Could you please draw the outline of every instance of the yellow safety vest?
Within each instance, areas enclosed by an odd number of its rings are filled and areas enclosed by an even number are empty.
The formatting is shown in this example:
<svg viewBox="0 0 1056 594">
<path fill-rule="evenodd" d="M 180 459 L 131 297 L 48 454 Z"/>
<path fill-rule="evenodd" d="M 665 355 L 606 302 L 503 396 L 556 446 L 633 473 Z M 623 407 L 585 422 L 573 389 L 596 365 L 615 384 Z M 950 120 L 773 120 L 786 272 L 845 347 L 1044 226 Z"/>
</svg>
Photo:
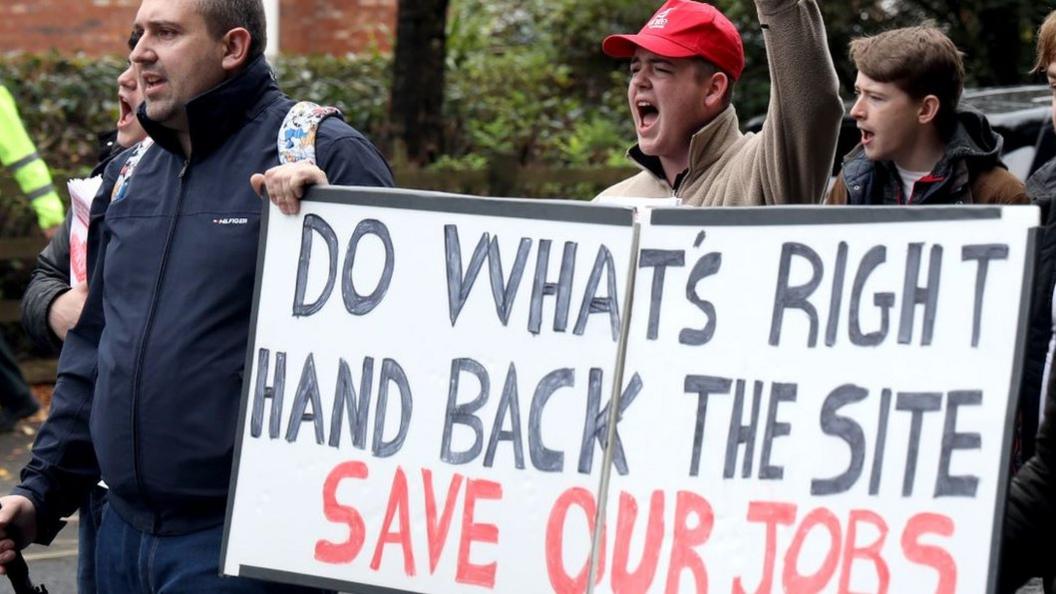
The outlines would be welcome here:
<svg viewBox="0 0 1056 594">
<path fill-rule="evenodd" d="M 30 201 L 33 208 L 37 215 L 39 226 L 43 229 L 49 229 L 63 223 L 64 217 L 64 204 L 53 186 L 51 176 L 46 165 L 38 154 L 21 121 L 13 98 L 6 88 L 0 85 L 0 162 L 12 171 L 20 187 Z"/>
</svg>

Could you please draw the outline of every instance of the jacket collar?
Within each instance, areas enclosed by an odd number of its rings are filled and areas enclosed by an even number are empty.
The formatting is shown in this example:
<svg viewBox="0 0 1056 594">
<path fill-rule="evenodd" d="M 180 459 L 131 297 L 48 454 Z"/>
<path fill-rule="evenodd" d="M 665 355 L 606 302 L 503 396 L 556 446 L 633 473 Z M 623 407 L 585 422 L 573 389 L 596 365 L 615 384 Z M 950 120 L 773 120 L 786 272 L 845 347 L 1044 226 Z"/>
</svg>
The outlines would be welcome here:
<svg viewBox="0 0 1056 594">
<path fill-rule="evenodd" d="M 687 171 L 681 173 L 676 179 L 675 190 L 685 181 L 694 179 L 713 165 L 723 156 L 727 147 L 742 136 L 739 130 L 739 121 L 734 108 L 731 104 L 691 137 L 689 167 Z M 637 144 L 627 150 L 627 157 L 642 169 L 666 184 L 666 177 L 658 157 L 645 155 Z"/>
<path fill-rule="evenodd" d="M 211 153 L 239 129 L 248 120 L 256 116 L 280 92 L 268 64 L 263 56 L 259 56 L 237 75 L 189 101 L 186 107 L 193 156 L 196 160 Z M 145 103 L 139 107 L 137 116 L 149 136 L 162 148 L 177 155 L 184 154 L 176 132 L 148 118 Z"/>
<path fill-rule="evenodd" d="M 1043 217 L 1042 222 L 1047 225 L 1052 224 L 1056 209 L 1052 208 L 1056 198 L 1056 158 L 1043 166 L 1030 176 L 1026 184 L 1026 193 L 1031 199 L 1033 203 L 1042 207 Z"/>
</svg>

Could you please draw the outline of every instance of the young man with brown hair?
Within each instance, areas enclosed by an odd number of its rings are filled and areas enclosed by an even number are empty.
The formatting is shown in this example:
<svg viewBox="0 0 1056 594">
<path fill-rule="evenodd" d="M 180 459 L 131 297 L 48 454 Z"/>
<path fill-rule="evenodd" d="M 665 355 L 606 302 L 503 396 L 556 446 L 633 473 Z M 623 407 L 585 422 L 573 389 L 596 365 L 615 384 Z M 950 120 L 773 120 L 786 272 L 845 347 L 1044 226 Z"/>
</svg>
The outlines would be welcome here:
<svg viewBox="0 0 1056 594">
<path fill-rule="evenodd" d="M 848 154 L 826 201 L 830 204 L 872 205 L 921 204 L 1015 204 L 1027 202 L 1022 183 L 1006 170 L 999 157 L 1003 141 L 980 114 L 956 109 L 963 89 L 964 69 L 960 52 L 946 35 L 930 25 L 890 30 L 875 36 L 856 39 L 850 43 L 850 55 L 858 70 L 855 86 L 856 100 L 850 112 L 861 132 L 861 143 Z"/>
<path fill-rule="evenodd" d="M 1041 207 L 1043 226 L 1037 242 L 1038 257 L 1024 374 L 1026 380 L 1039 375 L 1038 367 L 1050 365 L 1042 392 L 1045 396 L 1045 415 L 1036 439 L 1034 455 L 1014 477 L 1010 486 L 1003 532 L 1000 594 L 1010 594 L 1030 578 L 1040 576 L 1046 578 L 1046 592 L 1056 592 L 1056 465 L 1056 389 L 1052 384 L 1054 377 L 1051 360 L 1045 361 L 1045 345 L 1053 333 L 1053 293 L 1056 282 L 1056 207 L 1056 158 L 1040 169 L 1028 180 L 1027 190 L 1033 202 Z M 1045 73 L 1052 93 L 1052 119 L 1056 125 L 1056 10 L 1048 15 L 1039 31 L 1035 71 Z"/>
<path fill-rule="evenodd" d="M 771 88 L 768 116 L 760 134 L 742 134 L 730 99 L 733 87 L 745 68 L 742 40 L 735 26 L 713 6 L 688 0 L 668 0 L 636 35 L 612 35 L 603 40 L 603 52 L 614 58 L 631 58 L 628 98 L 638 142 L 627 154 L 642 172 L 603 191 L 596 201 L 626 198 L 674 198 L 693 206 L 754 205 L 785 203 L 817 203 L 826 188 L 842 111 L 834 67 L 827 47 L 825 29 L 815 0 L 754 0 L 770 60 Z"/>
</svg>

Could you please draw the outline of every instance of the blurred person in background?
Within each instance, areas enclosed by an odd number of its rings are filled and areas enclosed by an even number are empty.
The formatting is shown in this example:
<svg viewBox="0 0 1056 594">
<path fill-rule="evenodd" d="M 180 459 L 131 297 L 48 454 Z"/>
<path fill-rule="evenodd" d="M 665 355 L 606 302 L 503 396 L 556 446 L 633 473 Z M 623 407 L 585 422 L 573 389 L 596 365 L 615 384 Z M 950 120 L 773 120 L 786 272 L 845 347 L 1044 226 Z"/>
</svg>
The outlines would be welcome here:
<svg viewBox="0 0 1056 594">
<path fill-rule="evenodd" d="M 48 237 L 52 237 L 63 220 L 64 206 L 54 188 L 48 168 L 37 152 L 21 121 L 14 99 L 6 88 L 0 84 L 0 162 L 12 173 L 36 214 L 38 224 Z M 0 432 L 11 432 L 18 421 L 34 414 L 39 408 L 15 361 L 12 353 L 0 335 Z"/>
<path fill-rule="evenodd" d="M 1045 413 L 1035 441 L 1035 453 L 1013 478 L 1010 486 L 1002 537 L 1002 553 L 1000 594 L 1011 594 L 1032 577 L 1044 577 L 1046 593 L 1056 592 L 1056 426 L 1056 390 L 1053 386 L 1052 353 L 1051 339 L 1056 318 L 1053 311 L 1053 293 L 1056 280 L 1056 211 L 1053 207 L 1056 200 L 1056 158 L 1034 173 L 1027 183 L 1028 196 L 1042 209 L 1042 229 L 1037 242 L 1038 261 L 1035 278 L 1024 373 L 1025 378 L 1037 373 L 1037 367 L 1044 366 L 1044 379 L 1041 383 Z M 1045 74 L 1052 93 L 1052 118 L 1056 125 L 1056 11 L 1052 11 L 1039 29 L 1035 70 Z M 1045 343 L 1049 342 L 1049 356 L 1044 359 Z"/>
</svg>

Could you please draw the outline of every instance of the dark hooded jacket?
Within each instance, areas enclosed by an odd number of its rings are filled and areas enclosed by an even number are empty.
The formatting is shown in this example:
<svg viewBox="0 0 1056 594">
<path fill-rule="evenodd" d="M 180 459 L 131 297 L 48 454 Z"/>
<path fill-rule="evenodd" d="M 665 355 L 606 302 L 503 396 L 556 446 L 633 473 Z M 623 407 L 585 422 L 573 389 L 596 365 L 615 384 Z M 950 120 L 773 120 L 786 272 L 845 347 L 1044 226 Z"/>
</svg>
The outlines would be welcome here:
<svg viewBox="0 0 1056 594">
<path fill-rule="evenodd" d="M 37 542 L 48 543 L 60 527 L 59 519 L 73 512 L 101 475 L 110 487 L 110 509 L 141 531 L 158 535 L 185 534 L 222 524 L 227 499 L 253 297 L 262 204 L 248 183 L 251 174 L 279 165 L 277 131 L 294 102 L 280 92 L 262 56 L 235 77 L 188 102 L 186 109 L 193 152 L 186 159 L 175 132 L 149 119 L 141 105 L 139 119 L 156 144 L 147 149 L 121 192 L 110 198 L 130 153 L 125 152 L 108 166 L 100 193 L 92 205 L 88 242 L 89 292 L 79 323 L 68 333 L 62 352 L 50 416 L 40 431 L 16 493 L 30 498 L 37 510 Z M 362 135 L 337 118 L 328 118 L 320 125 L 315 141 L 318 164 L 337 185 L 392 186 L 391 172 L 380 154 Z"/>
<path fill-rule="evenodd" d="M 826 200 L 826 204 L 871 205 L 922 204 L 931 205 L 972 204 L 1024 204 L 1028 202 L 1022 183 L 1003 166 L 1000 156 L 1003 139 L 993 131 L 983 115 L 969 111 L 961 111 L 953 134 L 946 145 L 946 152 L 930 174 L 916 183 L 912 197 L 907 200 L 902 194 L 901 181 L 894 163 L 887 161 L 873 161 L 867 158 L 860 143 L 845 157 L 843 166 Z"/>
<path fill-rule="evenodd" d="M 1034 454 L 1014 477 L 1010 486 L 1002 539 L 1001 593 L 1012 593 L 1031 577 L 1041 576 L 1048 578 L 1047 592 L 1056 591 L 1053 582 L 1056 575 L 1056 388 L 1053 384 L 1054 374 L 1050 372 L 1045 417 L 1034 444 Z M 1021 411 L 1037 410 L 1037 395 L 1049 339 L 1052 333 L 1052 296 L 1056 278 L 1056 207 L 1056 159 L 1039 170 L 1028 180 L 1027 191 L 1034 203 L 1041 207 L 1043 225 L 1038 238 L 1037 251 L 1038 256 L 1024 375 L 1024 382 L 1032 386 L 1033 402 L 1021 403 Z"/>
</svg>

